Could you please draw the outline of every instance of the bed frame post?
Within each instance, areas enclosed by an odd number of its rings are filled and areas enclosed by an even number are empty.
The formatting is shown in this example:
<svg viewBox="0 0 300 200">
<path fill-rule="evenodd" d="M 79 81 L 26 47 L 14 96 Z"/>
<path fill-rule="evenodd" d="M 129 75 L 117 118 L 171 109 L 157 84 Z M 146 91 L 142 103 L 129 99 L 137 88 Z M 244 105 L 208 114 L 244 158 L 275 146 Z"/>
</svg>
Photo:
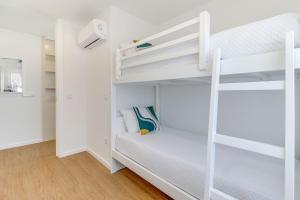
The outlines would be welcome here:
<svg viewBox="0 0 300 200">
<path fill-rule="evenodd" d="M 200 17 L 199 34 L 200 32 L 199 39 L 199 69 L 202 70 L 207 70 L 208 64 L 208 59 L 210 47 L 210 16 L 209 12 L 205 11 L 204 11 L 200 13 Z"/>
<path fill-rule="evenodd" d="M 110 126 L 111 126 L 110 130 L 111 136 L 110 140 L 111 156 L 111 168 L 110 166 L 111 173 L 114 173 L 124 168 L 124 164 L 123 166 L 120 162 L 113 158 L 113 157 L 112 153 L 115 148 L 115 140 L 118 133 L 117 126 L 117 112 L 116 93 L 116 85 L 112 84 L 111 87 L 111 106 L 110 110 L 111 114 Z"/>
<path fill-rule="evenodd" d="M 116 80 L 120 79 L 120 78 L 122 74 L 121 65 L 122 67 L 121 55 L 121 51 L 118 47 L 116 50 L 116 66 L 115 71 L 116 69 L 115 74 L 116 72 L 115 76 Z"/>
<path fill-rule="evenodd" d="M 158 120 L 160 120 L 160 87 L 158 83 L 156 86 L 155 84 L 155 107 Z"/>
<path fill-rule="evenodd" d="M 285 53 L 285 63 L 286 67 L 285 76 L 286 82 L 285 87 L 285 200 L 295 200 L 295 56 L 294 58 L 295 51 L 294 32 L 288 32 L 286 36 Z"/>
<path fill-rule="evenodd" d="M 204 200 L 210 200 L 211 198 L 211 189 L 215 186 L 213 185 L 215 166 L 215 157 L 216 145 L 215 140 L 217 128 L 217 116 L 218 112 L 219 92 L 220 73 L 221 63 L 221 49 L 217 48 L 214 53 L 213 60 L 212 77 L 210 108 L 210 114 L 209 123 L 208 136 L 207 157 L 207 166 L 204 197 Z"/>
</svg>

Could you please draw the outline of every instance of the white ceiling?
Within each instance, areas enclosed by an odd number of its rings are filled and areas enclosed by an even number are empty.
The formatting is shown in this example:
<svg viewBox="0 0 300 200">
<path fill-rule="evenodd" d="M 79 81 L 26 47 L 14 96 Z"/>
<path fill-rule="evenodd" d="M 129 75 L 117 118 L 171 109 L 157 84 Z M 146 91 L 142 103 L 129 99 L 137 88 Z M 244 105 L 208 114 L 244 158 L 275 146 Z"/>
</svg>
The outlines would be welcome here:
<svg viewBox="0 0 300 200">
<path fill-rule="evenodd" d="M 0 13 L 1 15 L 1 10 L 9 8 L 10 10 L 13 9 L 21 10 L 22 9 L 29 11 L 30 10 L 40 14 L 45 15 L 54 19 L 58 18 L 62 18 L 73 21 L 79 22 L 79 23 L 87 21 L 96 16 L 105 8 L 110 5 L 113 5 L 118 7 L 137 16 L 154 24 L 159 24 L 167 21 L 189 10 L 204 3 L 209 0 L 0 0 Z"/>
</svg>

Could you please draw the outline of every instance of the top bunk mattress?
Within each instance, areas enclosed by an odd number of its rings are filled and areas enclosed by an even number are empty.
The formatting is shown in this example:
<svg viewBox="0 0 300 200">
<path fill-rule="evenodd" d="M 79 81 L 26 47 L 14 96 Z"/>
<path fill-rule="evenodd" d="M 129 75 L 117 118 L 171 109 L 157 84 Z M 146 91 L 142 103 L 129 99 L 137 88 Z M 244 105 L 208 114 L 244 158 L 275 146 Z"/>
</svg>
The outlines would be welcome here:
<svg viewBox="0 0 300 200">
<path fill-rule="evenodd" d="M 295 37 L 296 47 L 300 47 L 300 14 L 296 13 L 288 13 L 248 24 L 230 29 L 217 33 L 212 35 L 211 40 L 211 52 L 214 49 L 219 47 L 223 49 L 222 54 L 223 58 L 231 58 L 241 56 L 257 54 L 280 50 L 284 48 L 286 33 L 292 31 L 295 33 Z"/>
<path fill-rule="evenodd" d="M 164 179 L 199 199 L 203 199 L 205 180 L 207 137 L 196 134 L 164 127 L 160 131 L 144 136 L 137 134 L 122 133 L 117 136 L 115 143 L 115 149 Z M 284 167 L 283 162 L 275 159 L 262 156 L 221 146 L 218 145 L 216 159 L 216 175 L 215 180 L 216 188 L 242 200 L 280 200 L 284 199 L 283 195 L 284 181 Z M 300 191 L 300 164 L 297 160 L 296 187 L 296 191 Z M 299 195 L 295 200 L 300 200 Z"/>
</svg>

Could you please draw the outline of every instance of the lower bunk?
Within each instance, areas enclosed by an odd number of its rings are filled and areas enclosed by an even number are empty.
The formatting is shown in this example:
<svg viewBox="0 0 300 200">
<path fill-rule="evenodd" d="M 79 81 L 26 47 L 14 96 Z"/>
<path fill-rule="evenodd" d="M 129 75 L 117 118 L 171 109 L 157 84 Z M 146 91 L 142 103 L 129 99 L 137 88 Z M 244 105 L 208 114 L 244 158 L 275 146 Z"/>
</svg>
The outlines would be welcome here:
<svg viewBox="0 0 300 200">
<path fill-rule="evenodd" d="M 117 134 L 114 143 L 113 153 L 113 158 L 142 176 L 144 175 L 151 179 L 150 182 L 158 187 L 172 197 L 179 200 L 188 199 L 203 199 L 206 171 L 206 165 L 207 137 L 203 135 L 178 130 L 166 127 L 161 127 L 161 130 L 148 135 L 142 136 L 137 133 L 129 133 L 124 130 Z M 240 200 L 280 200 L 284 199 L 284 163 L 279 160 L 229 148 L 224 146 L 220 146 L 217 151 L 216 176 L 216 188 L 227 193 Z M 296 192 L 300 191 L 300 162 L 296 161 Z M 299 194 L 296 194 L 296 199 L 300 200 Z"/>
</svg>

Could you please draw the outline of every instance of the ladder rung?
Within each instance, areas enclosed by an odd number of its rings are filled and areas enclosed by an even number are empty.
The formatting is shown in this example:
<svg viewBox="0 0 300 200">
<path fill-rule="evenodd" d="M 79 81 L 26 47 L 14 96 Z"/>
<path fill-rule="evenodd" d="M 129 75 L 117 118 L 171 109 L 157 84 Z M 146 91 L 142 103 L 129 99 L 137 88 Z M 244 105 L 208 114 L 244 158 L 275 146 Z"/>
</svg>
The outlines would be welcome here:
<svg viewBox="0 0 300 200">
<path fill-rule="evenodd" d="M 216 200 L 238 200 L 238 199 L 231 196 L 225 193 L 213 188 L 212 190 L 211 188 L 211 199 Z"/>
<path fill-rule="evenodd" d="M 265 155 L 281 159 L 284 159 L 285 155 L 284 157 L 285 152 L 284 148 L 278 146 L 257 142 L 248 140 L 229 136 L 224 135 L 216 134 L 214 142 L 220 144 L 236 148 Z"/>
<path fill-rule="evenodd" d="M 232 91 L 251 90 L 281 90 L 285 89 L 285 81 L 264 81 L 260 82 L 252 82 L 234 83 L 223 83 L 219 85 L 219 90 L 222 91 Z"/>
</svg>

